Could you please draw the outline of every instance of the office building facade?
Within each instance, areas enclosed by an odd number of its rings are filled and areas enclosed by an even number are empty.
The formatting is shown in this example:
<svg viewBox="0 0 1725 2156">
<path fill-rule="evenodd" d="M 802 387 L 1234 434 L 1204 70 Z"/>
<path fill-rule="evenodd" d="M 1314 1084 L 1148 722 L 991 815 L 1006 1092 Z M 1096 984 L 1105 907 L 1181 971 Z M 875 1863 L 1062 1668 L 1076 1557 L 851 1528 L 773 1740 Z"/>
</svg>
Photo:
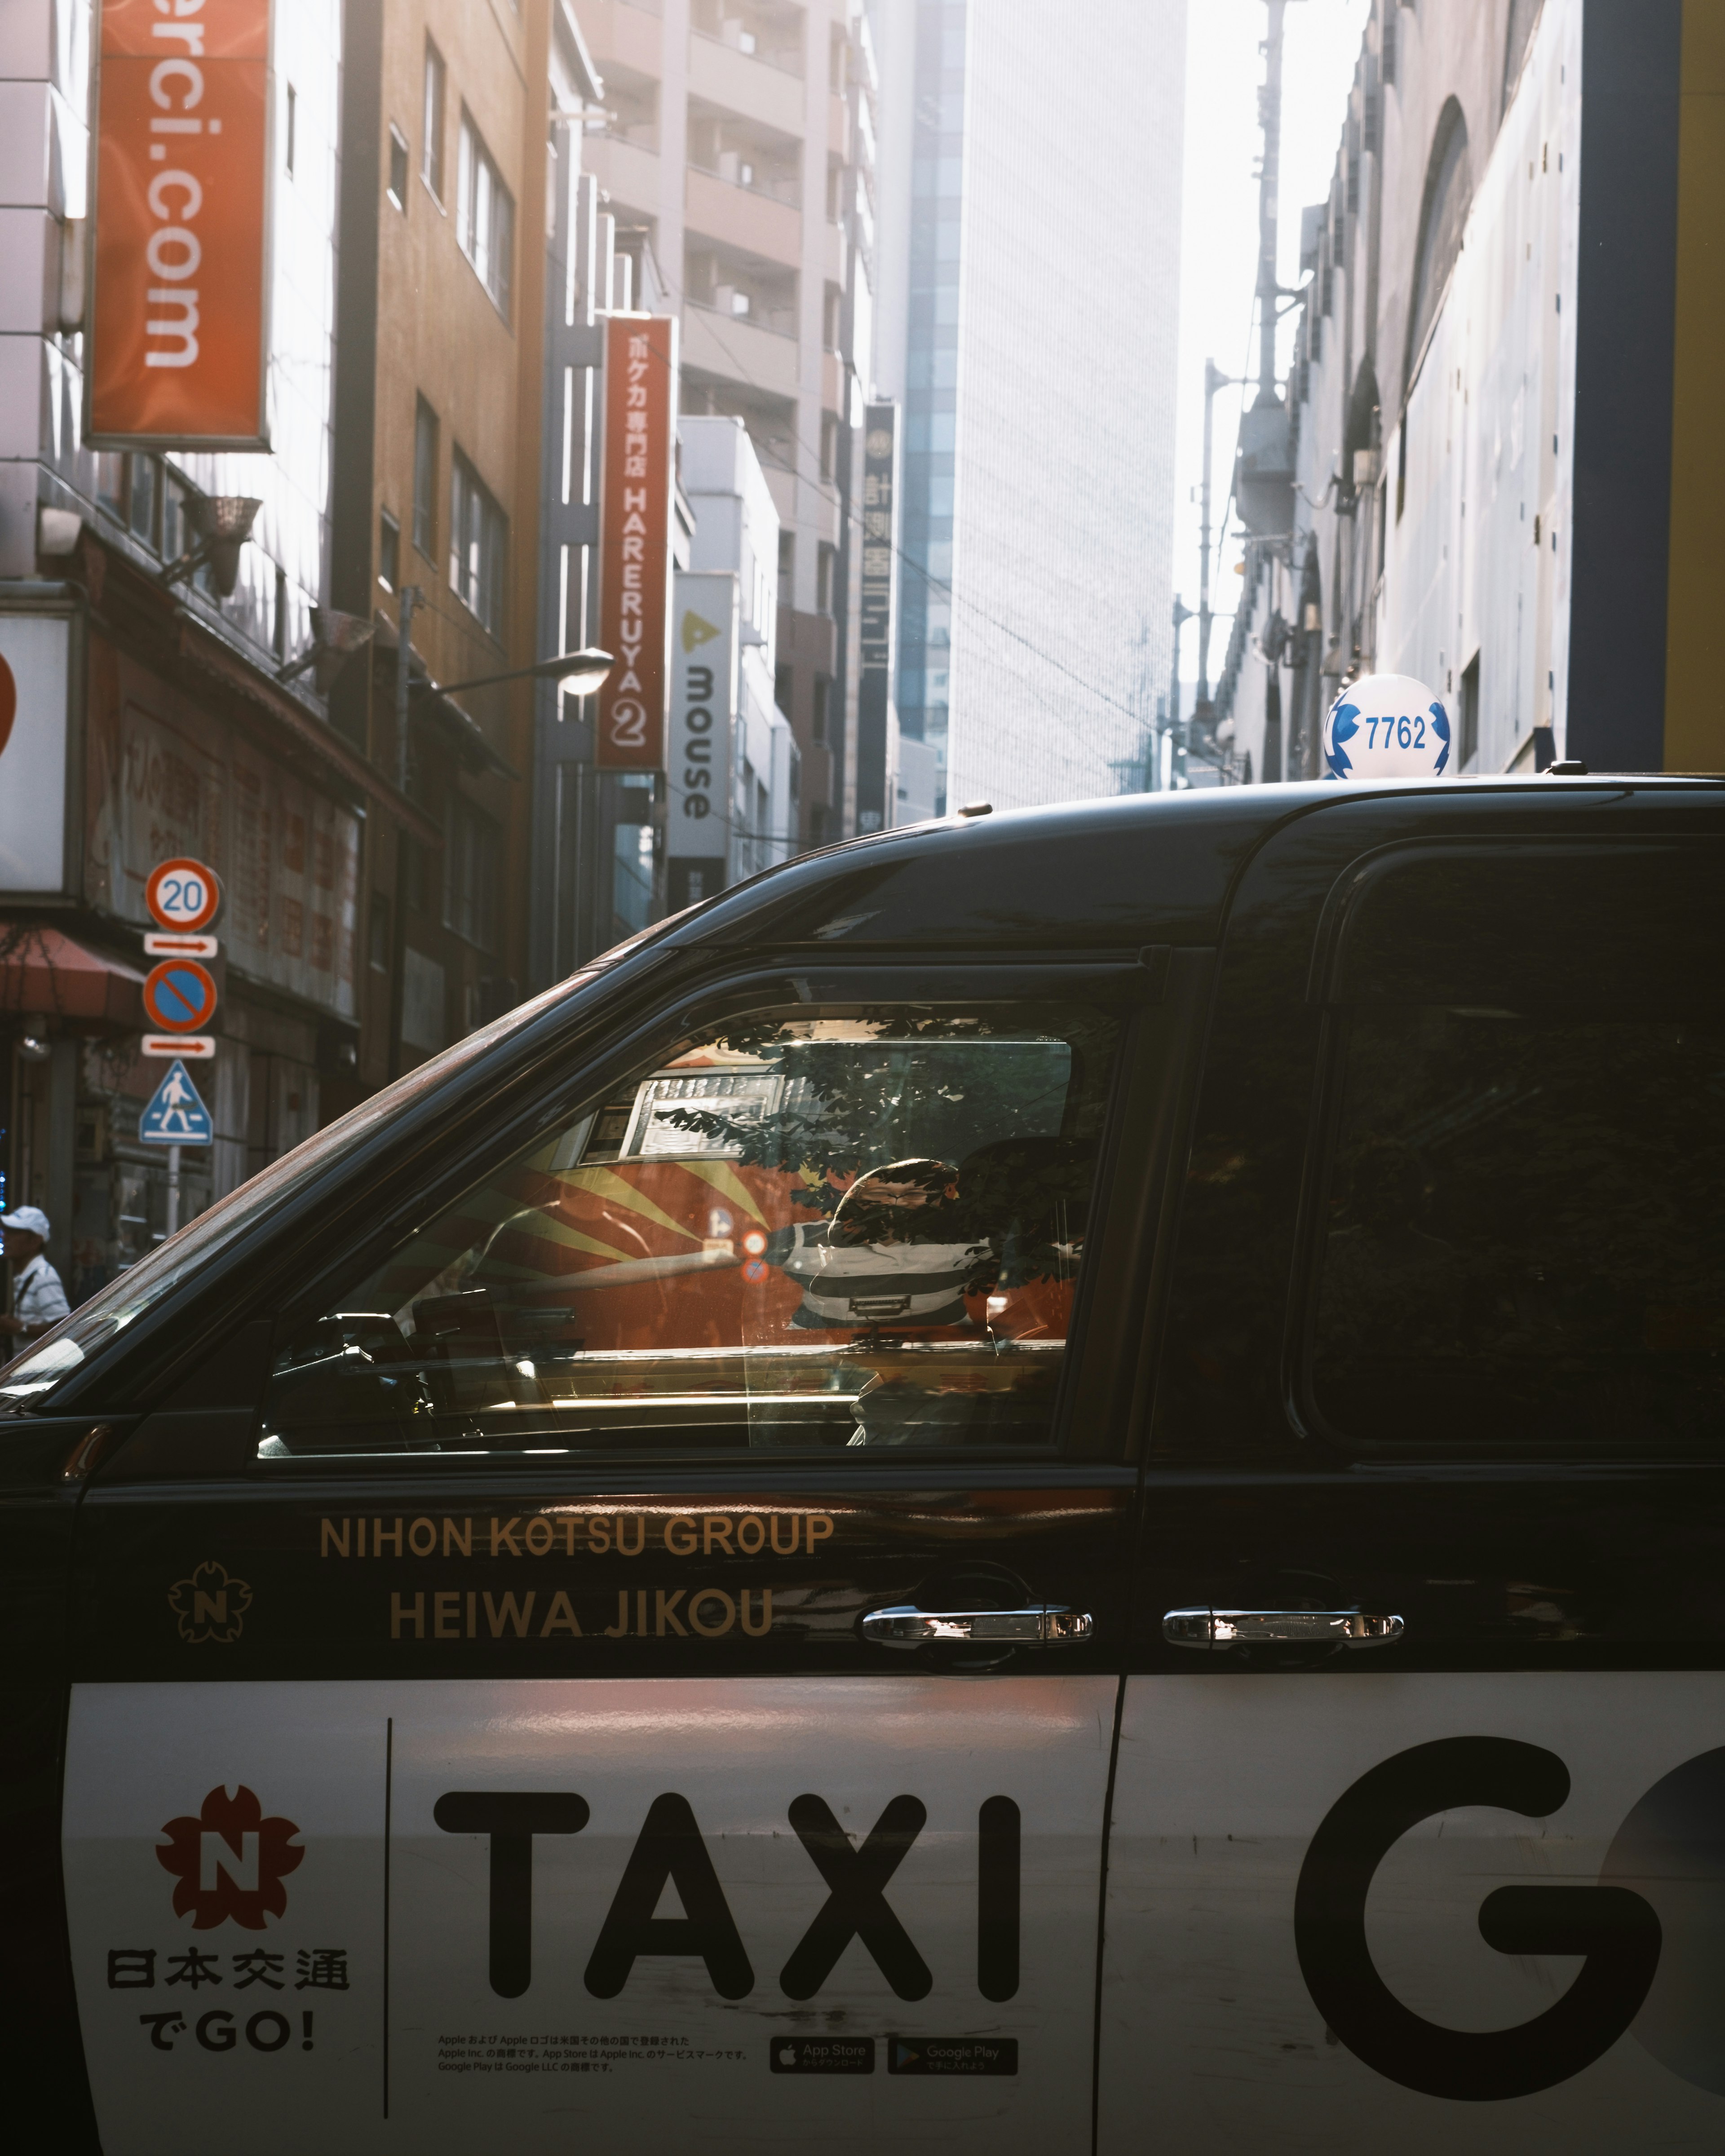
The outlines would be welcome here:
<svg viewBox="0 0 1725 2156">
<path fill-rule="evenodd" d="M 933 750 L 942 805 L 982 797 L 1005 807 L 1113 793 L 1137 749 L 1166 667 L 1170 598 L 1185 15 L 1178 0 L 1096 0 L 1052 23 L 1030 0 L 875 0 L 871 12 L 883 88 L 876 388 L 904 408 L 897 721 L 904 737 Z"/>
</svg>

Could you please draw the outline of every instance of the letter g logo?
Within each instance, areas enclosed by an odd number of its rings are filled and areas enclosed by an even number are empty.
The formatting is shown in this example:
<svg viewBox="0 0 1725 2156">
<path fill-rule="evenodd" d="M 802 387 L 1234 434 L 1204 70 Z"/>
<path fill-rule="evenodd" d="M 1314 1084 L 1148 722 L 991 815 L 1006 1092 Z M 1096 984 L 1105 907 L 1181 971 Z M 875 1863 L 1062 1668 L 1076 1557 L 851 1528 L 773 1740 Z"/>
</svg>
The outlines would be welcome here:
<svg viewBox="0 0 1725 2156">
<path fill-rule="evenodd" d="M 1396 1841 L 1423 1820 L 1461 1806 L 1488 1806 L 1540 1818 L 1558 1809 L 1569 1795 L 1570 1774 L 1554 1753 L 1517 1740 L 1473 1736 L 1441 1740 L 1404 1751 L 1367 1773 L 1343 1795 L 1321 1823 L 1302 1866 L 1295 1898 L 1296 1948 L 1308 1990 L 1337 2038 L 1374 2071 L 1422 2093 L 1459 2100 L 1499 2100 L 1536 2092 L 1574 2076 L 1602 2056 L 1628 2029 L 1651 1988 L 1662 1945 L 1660 1920 L 1645 1898 L 1624 1887 L 1553 1884 L 1501 1887 L 1486 1897 L 1478 1914 L 1486 1944 L 1506 1954 L 1584 1955 L 1583 1968 L 1567 1993 L 1543 2015 L 1507 2030 L 1477 2034 L 1443 2028 L 1410 2011 L 1384 1985 L 1370 1958 L 1365 1922 L 1368 1894 L 1376 1870 Z"/>
</svg>

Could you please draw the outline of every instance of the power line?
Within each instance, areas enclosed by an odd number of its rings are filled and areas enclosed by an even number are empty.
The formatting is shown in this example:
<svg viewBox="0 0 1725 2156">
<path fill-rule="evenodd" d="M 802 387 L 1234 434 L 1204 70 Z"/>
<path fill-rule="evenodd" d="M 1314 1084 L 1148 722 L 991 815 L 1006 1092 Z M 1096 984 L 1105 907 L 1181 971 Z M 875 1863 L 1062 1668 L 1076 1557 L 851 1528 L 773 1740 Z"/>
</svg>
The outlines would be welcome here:
<svg viewBox="0 0 1725 2156">
<path fill-rule="evenodd" d="M 932 589 L 942 593 L 1019 644 L 1044 664 L 1050 666 L 1139 725 L 1145 723 L 1142 715 L 1076 671 L 944 579 L 941 579 L 907 553 L 896 538 L 891 542 L 897 558 Z M 819 476 L 808 482 L 824 493 L 860 537 L 863 529 L 860 512 L 848 504 L 830 482 Z M 716 330 L 711 333 L 749 385 L 768 396 L 774 393 L 751 373 L 722 336 Z M 788 431 L 798 449 L 814 460 L 814 470 L 819 474 L 819 457 L 798 430 L 793 418 Z M 793 470 L 792 477 L 801 479 L 803 475 Z"/>
</svg>

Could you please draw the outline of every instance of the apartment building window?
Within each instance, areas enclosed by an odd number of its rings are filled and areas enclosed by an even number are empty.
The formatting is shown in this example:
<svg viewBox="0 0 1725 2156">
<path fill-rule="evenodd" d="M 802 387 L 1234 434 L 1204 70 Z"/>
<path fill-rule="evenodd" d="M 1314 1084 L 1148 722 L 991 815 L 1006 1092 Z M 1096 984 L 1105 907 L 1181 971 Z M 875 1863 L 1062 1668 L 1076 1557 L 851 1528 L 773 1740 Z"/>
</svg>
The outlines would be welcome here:
<svg viewBox="0 0 1725 2156">
<path fill-rule="evenodd" d="M 819 674 L 814 679 L 811 734 L 813 741 L 819 744 L 826 744 L 829 736 L 829 714 L 832 683 L 831 677 Z"/>
<path fill-rule="evenodd" d="M 468 459 L 457 449 L 452 457 L 450 584 L 488 631 L 497 634 L 501 627 L 507 527 L 505 517 Z"/>
<path fill-rule="evenodd" d="M 511 313 L 514 202 L 470 114 L 463 108 L 459 146 L 457 223 L 459 241 L 483 285 L 506 319 Z"/>
<path fill-rule="evenodd" d="M 794 603 L 795 537 L 792 531 L 782 529 L 779 535 L 778 566 L 778 604 L 781 608 L 790 608 Z"/>
<path fill-rule="evenodd" d="M 837 418 L 830 413 L 823 413 L 821 425 L 820 451 L 820 475 L 823 480 L 830 481 L 834 477 L 836 465 L 839 424 Z"/>
<path fill-rule="evenodd" d="M 439 457 L 439 424 L 437 416 L 422 396 L 417 400 L 415 424 L 413 537 L 416 548 L 429 558 L 434 558 L 436 548 L 434 504 L 436 497 Z"/>
<path fill-rule="evenodd" d="M 409 157 L 408 141 L 399 129 L 392 122 L 389 130 L 389 177 L 388 191 L 389 198 L 398 210 L 406 213 Z"/>
<path fill-rule="evenodd" d="M 431 193 L 441 203 L 444 198 L 444 147 L 445 108 L 445 69 L 444 59 L 433 39 L 426 38 L 423 110 L 422 178 Z"/>
<path fill-rule="evenodd" d="M 829 544 L 822 542 L 819 547 L 817 567 L 817 612 L 830 614 L 833 611 L 836 550 Z"/>
<path fill-rule="evenodd" d="M 497 825 L 463 795 L 455 793 L 449 797 L 445 821 L 444 921 L 446 927 L 485 952 L 494 948 L 501 840 Z"/>
<path fill-rule="evenodd" d="M 378 561 L 378 578 L 386 588 L 393 592 L 400 583 L 400 537 L 398 520 L 385 509 L 380 514 Z"/>
</svg>

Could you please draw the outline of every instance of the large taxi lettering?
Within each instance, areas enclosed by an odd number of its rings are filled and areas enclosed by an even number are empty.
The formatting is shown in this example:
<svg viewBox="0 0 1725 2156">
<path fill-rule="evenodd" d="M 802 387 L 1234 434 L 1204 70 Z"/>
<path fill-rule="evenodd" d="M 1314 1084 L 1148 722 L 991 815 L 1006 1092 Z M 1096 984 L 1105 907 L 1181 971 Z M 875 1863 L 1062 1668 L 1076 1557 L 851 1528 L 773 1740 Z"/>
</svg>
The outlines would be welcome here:
<svg viewBox="0 0 1725 2156">
<path fill-rule="evenodd" d="M 730 2000 L 753 1991 L 757 1976 L 688 1798 L 670 1791 L 654 1799 L 584 1967 L 583 1984 L 595 1998 L 617 1997 L 640 1958 L 691 1958 L 702 1962 L 715 1992 Z M 816 1996 L 854 1939 L 869 1953 L 898 1998 L 914 2001 L 928 1996 L 935 1979 L 885 1890 L 927 1820 L 927 1806 L 911 1794 L 893 1797 L 859 1846 L 852 1842 L 825 1798 L 804 1792 L 788 1805 L 788 1821 L 829 1892 L 778 1974 L 780 1991 L 799 2002 Z M 536 1835 L 579 1834 L 592 1815 L 586 1799 L 573 1791 L 449 1791 L 435 1800 L 434 1819 L 443 1832 L 490 1837 L 489 1982 L 501 1997 L 521 1997 L 532 1981 L 532 1845 Z M 979 1807 L 975 1975 L 978 1991 L 997 2003 L 1016 1994 L 1019 1977 L 1020 1811 L 1014 1799 L 994 1795 Z M 655 1914 L 670 1885 L 685 1913 L 675 1917 Z"/>
</svg>

